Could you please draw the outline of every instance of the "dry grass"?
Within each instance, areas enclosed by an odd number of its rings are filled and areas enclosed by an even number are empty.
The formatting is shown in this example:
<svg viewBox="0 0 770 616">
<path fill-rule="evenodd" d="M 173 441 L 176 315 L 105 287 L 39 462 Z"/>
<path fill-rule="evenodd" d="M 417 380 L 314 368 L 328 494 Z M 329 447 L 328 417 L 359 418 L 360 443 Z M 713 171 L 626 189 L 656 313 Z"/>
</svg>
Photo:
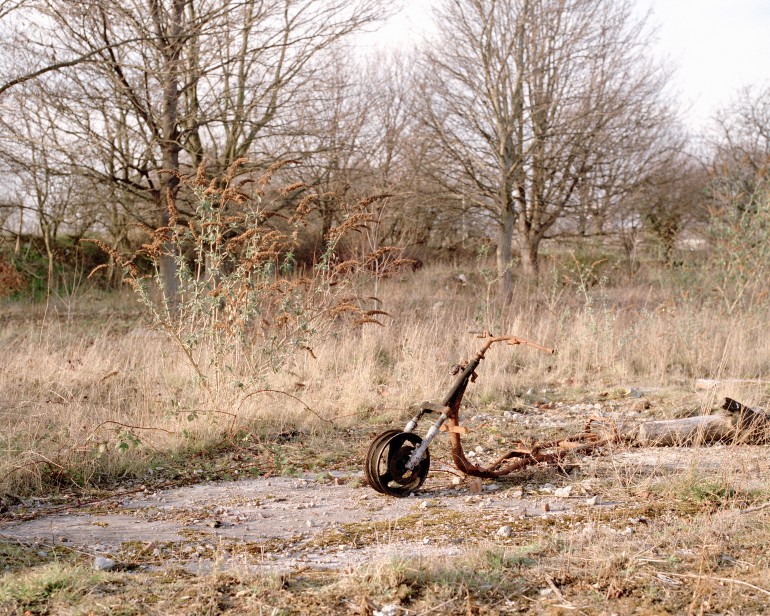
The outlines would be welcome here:
<svg viewBox="0 0 770 616">
<path fill-rule="evenodd" d="M 235 569 L 196 576 L 182 571 L 94 573 L 78 555 L 62 555 L 59 562 L 40 564 L 0 576 L 0 609 L 1 613 L 176 614 L 372 614 L 391 606 L 391 613 L 409 615 L 436 613 L 449 614 L 750 614 L 764 613 L 770 591 L 770 578 L 765 547 L 767 539 L 768 510 L 746 516 L 724 501 L 716 511 L 681 508 L 673 504 L 617 507 L 608 512 L 587 515 L 519 535 L 507 545 L 492 541 L 469 544 L 461 556 L 423 557 L 417 554 L 341 571 L 327 572 L 308 569 L 281 574 L 261 574 Z M 435 542 L 447 541 L 446 535 L 436 535 Z M 623 530 L 630 523 L 634 533 Z M 17 557 L 26 558 L 19 547 Z"/>
<path fill-rule="evenodd" d="M 313 352 L 296 354 L 286 369 L 263 380 L 264 386 L 240 396 L 243 402 L 238 408 L 208 403 L 194 374 L 174 343 L 148 326 L 130 297 L 70 299 L 66 310 L 5 303 L 1 345 L 5 352 L 0 370 L 0 486 L 7 493 L 21 493 L 59 486 L 87 485 L 142 473 L 151 461 L 168 455 L 204 451 L 218 444 L 247 446 L 265 436 L 299 430 L 314 434 L 334 427 L 359 429 L 405 418 L 410 403 L 444 396 L 451 381 L 450 367 L 473 354 L 479 345 L 469 331 L 484 329 L 518 335 L 559 348 L 555 357 L 524 347 L 494 348 L 480 369 L 481 378 L 466 398 L 471 411 L 501 411 L 542 398 L 596 395 L 631 386 L 652 387 L 670 393 L 671 406 L 701 405 L 688 411 L 698 412 L 717 402 L 716 396 L 694 400 L 689 394 L 695 378 L 747 377 L 765 380 L 770 364 L 770 339 L 763 335 L 768 310 L 726 317 L 706 302 L 656 285 L 587 287 L 564 281 L 534 290 L 522 288 L 514 305 L 503 308 L 487 301 L 486 285 L 480 273 L 436 266 L 380 282 L 370 309 L 387 308 L 386 326 L 342 327 Z M 770 388 L 760 383 L 732 394 L 752 406 L 765 404 Z M 459 272 L 467 275 L 467 284 L 456 279 Z"/>
</svg>

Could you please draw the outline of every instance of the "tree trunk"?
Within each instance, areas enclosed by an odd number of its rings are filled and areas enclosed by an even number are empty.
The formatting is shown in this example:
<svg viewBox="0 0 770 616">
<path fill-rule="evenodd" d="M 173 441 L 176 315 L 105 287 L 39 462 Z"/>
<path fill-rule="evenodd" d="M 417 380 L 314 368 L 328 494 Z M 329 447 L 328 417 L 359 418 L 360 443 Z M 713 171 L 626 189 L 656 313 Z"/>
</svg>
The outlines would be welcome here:
<svg viewBox="0 0 770 616">
<path fill-rule="evenodd" d="M 522 273 L 526 279 L 537 282 L 539 271 L 539 242 L 525 237 L 521 239 L 519 243 L 521 266 Z"/>
<path fill-rule="evenodd" d="M 512 263 L 512 240 L 515 218 L 513 212 L 507 210 L 503 212 L 501 224 L 499 228 L 496 256 L 498 281 L 499 296 L 504 303 L 512 302 L 513 290 Z"/>
<path fill-rule="evenodd" d="M 51 295 L 53 288 L 54 260 L 53 242 L 49 225 L 44 223 L 41 223 L 42 232 L 47 260 L 47 274 L 46 295 L 47 299 Z"/>
<path fill-rule="evenodd" d="M 165 58 L 165 69 L 162 80 L 163 88 L 160 147 L 162 152 L 162 170 L 173 172 L 165 175 L 158 205 L 161 226 L 168 226 L 170 219 L 168 204 L 173 197 L 178 186 L 179 154 L 181 150 L 179 124 L 179 111 L 181 99 L 179 88 L 181 69 L 182 31 L 184 16 L 184 0 L 174 0 L 169 17 L 170 21 L 166 34 L 167 46 L 164 50 Z M 175 312 L 179 283 L 175 254 L 176 246 L 171 240 L 164 243 L 159 263 L 164 298 L 170 311 Z M 156 29 L 160 35 L 164 30 L 160 13 L 155 13 Z"/>
</svg>

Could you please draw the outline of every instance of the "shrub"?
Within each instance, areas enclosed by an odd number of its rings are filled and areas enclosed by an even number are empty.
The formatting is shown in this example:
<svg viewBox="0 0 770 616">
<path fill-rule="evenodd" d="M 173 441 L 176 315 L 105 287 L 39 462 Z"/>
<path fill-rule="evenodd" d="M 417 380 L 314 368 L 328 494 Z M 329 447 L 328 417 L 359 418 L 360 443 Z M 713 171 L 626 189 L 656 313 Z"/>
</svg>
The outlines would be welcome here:
<svg viewBox="0 0 770 616">
<path fill-rule="evenodd" d="M 244 161 L 238 160 L 223 178 L 208 179 L 202 166 L 194 178 L 181 178 L 180 190 L 191 196 L 192 215 L 182 215 L 174 198 L 168 200 L 169 225 L 156 229 L 145 228 L 149 240 L 131 257 L 120 256 L 99 240 L 93 240 L 123 268 L 126 281 L 132 286 L 158 326 L 179 346 L 211 402 L 224 399 L 242 400 L 264 384 L 270 374 L 281 370 L 289 357 L 301 352 L 313 355 L 313 346 L 336 328 L 377 323 L 382 310 L 367 310 L 359 290 L 372 276 L 386 273 L 370 265 L 382 262 L 383 256 L 396 250 L 390 247 L 343 261 L 337 257 L 337 247 L 346 236 L 374 224 L 372 204 L 384 196 L 371 197 L 353 205 L 343 204 L 342 221 L 325 236 L 325 251 L 314 265 L 304 270 L 295 266 L 294 254 L 301 228 L 305 225 L 319 197 L 301 182 L 284 188 L 268 199 L 265 192 L 274 174 L 284 163 L 273 166 L 255 181 L 238 178 L 237 173 Z M 171 294 L 163 283 L 162 259 L 174 261 L 176 289 Z M 141 260 L 151 263 L 151 272 L 145 275 L 136 264 Z M 409 262 L 402 259 L 389 259 L 388 271 Z"/>
<path fill-rule="evenodd" d="M 706 283 L 714 290 L 729 315 L 737 309 L 753 309 L 767 300 L 767 281 L 770 276 L 770 187 L 762 186 L 749 195 L 741 195 L 724 198 L 724 207 L 713 217 L 709 230 L 710 255 L 708 267 L 704 272 L 707 277 Z"/>
</svg>

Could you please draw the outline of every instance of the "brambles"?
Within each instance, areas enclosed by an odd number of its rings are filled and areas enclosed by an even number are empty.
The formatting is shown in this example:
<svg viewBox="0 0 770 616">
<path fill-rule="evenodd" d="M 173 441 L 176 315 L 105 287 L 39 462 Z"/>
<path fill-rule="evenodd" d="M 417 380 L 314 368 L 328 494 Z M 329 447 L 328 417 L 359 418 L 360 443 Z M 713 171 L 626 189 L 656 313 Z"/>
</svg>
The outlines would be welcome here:
<svg viewBox="0 0 770 616">
<path fill-rule="evenodd" d="M 22 290 L 25 286 L 25 282 L 23 277 L 4 256 L 0 253 L 0 297 L 8 296 Z"/>
</svg>

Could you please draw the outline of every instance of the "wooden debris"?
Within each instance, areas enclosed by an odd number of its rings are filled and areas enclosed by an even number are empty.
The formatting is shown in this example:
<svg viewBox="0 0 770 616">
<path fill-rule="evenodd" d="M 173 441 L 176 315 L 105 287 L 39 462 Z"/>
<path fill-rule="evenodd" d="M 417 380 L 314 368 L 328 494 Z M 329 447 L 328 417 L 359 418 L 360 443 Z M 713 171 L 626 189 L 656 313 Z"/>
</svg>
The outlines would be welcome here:
<svg viewBox="0 0 770 616">
<path fill-rule="evenodd" d="M 633 440 L 636 444 L 643 446 L 696 446 L 718 442 L 729 443 L 759 444 L 770 442 L 770 414 L 764 411 L 748 407 L 730 398 L 725 398 L 722 408 L 726 413 L 667 420 L 649 421 L 642 424 Z"/>
<path fill-rule="evenodd" d="M 735 431 L 735 427 L 728 417 L 720 415 L 708 415 L 669 420 L 647 421 L 640 426 L 636 439 L 637 444 L 643 446 L 696 446 L 704 444 L 731 440 Z"/>
<path fill-rule="evenodd" d="M 722 386 L 729 386 L 759 384 L 770 384 L 768 381 L 757 379 L 740 379 L 736 378 L 724 379 L 712 379 L 700 378 L 695 381 L 695 388 L 698 390 L 712 390 Z"/>
<path fill-rule="evenodd" d="M 726 398 L 721 408 L 729 414 L 736 428 L 735 442 L 749 443 L 758 444 L 770 442 L 770 414 L 762 410 L 748 407 L 730 398 Z"/>
</svg>

